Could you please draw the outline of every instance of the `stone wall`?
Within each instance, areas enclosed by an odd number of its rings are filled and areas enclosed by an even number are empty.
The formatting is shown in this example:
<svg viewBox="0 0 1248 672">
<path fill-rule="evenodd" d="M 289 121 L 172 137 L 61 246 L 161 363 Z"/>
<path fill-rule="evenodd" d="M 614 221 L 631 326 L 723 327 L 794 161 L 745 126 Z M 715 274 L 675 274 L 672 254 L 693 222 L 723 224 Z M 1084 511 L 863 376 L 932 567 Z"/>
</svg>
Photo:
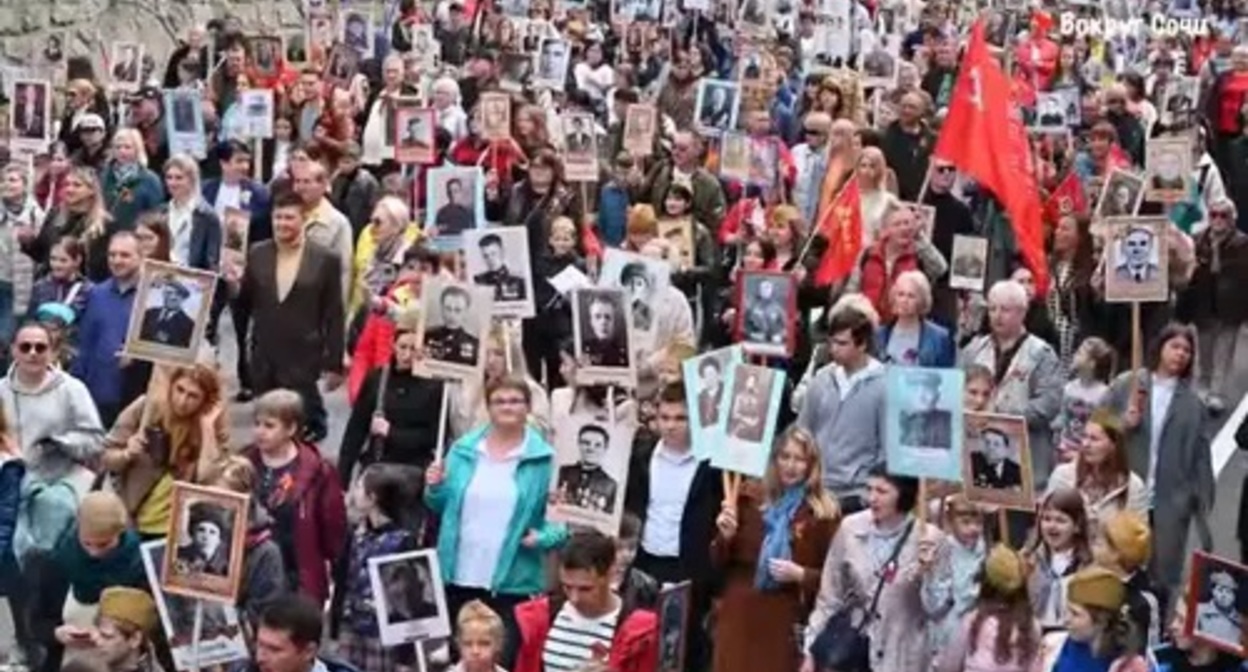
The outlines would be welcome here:
<svg viewBox="0 0 1248 672">
<path fill-rule="evenodd" d="M 184 0 L 0 0 L 0 65 L 38 67 L 48 65 L 43 53 L 50 38 L 60 38 L 65 55 L 90 55 L 99 68 L 102 57 L 114 41 L 139 41 L 154 58 L 160 74 L 169 54 L 191 26 L 229 15 L 238 16 L 248 30 L 286 34 L 298 31 L 301 25 L 301 12 L 298 0 L 217 0 L 191 3 Z"/>
</svg>

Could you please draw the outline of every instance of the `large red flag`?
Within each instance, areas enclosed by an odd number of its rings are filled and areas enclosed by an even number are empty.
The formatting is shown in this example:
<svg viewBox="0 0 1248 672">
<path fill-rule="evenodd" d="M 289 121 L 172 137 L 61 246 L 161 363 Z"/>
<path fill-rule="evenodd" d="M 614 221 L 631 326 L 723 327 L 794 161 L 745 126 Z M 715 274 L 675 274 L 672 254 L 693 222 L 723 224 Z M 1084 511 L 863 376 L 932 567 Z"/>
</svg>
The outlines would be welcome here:
<svg viewBox="0 0 1248 672">
<path fill-rule="evenodd" d="M 1026 131 L 1010 97 L 1011 82 L 988 51 L 981 19 L 975 24 L 943 126 L 933 154 L 949 161 L 994 195 L 1008 214 L 1021 255 L 1035 277 L 1037 288 L 1047 288 L 1049 284 L 1039 190 Z"/>
<path fill-rule="evenodd" d="M 816 286 L 825 286 L 842 280 L 850 275 L 862 250 L 863 238 L 863 224 L 861 212 L 861 196 L 857 178 L 852 174 L 835 199 L 821 215 L 817 232 L 825 238 L 827 245 L 815 273 L 814 282 Z"/>
</svg>

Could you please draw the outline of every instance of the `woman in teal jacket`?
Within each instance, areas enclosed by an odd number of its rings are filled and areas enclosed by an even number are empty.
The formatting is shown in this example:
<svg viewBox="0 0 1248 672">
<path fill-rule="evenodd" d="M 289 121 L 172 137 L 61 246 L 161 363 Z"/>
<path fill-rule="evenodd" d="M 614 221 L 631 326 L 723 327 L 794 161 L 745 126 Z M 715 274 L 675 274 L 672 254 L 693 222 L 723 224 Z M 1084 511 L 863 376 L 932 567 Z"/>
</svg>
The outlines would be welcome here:
<svg viewBox="0 0 1248 672">
<path fill-rule="evenodd" d="M 514 617 L 514 607 L 547 589 L 543 559 L 548 552 L 562 545 L 567 536 L 566 526 L 546 521 L 547 496 L 555 468 L 553 447 L 527 423 L 531 402 L 530 389 L 523 381 L 507 378 L 488 385 L 484 396 L 490 422 L 457 440 L 443 460 L 427 468 L 425 501 L 433 513 L 440 516 L 437 550 L 450 614 L 456 615 L 462 605 L 472 600 L 482 600 L 503 618 L 508 635 L 501 666 L 510 670 L 520 643 Z"/>
<path fill-rule="evenodd" d="M 147 167 L 147 159 L 141 135 L 135 129 L 120 129 L 112 140 L 113 157 L 111 161 L 102 172 L 101 179 L 106 206 L 112 217 L 113 230 L 134 230 L 139 215 L 160 206 L 165 200 L 165 192 L 160 178 Z"/>
</svg>

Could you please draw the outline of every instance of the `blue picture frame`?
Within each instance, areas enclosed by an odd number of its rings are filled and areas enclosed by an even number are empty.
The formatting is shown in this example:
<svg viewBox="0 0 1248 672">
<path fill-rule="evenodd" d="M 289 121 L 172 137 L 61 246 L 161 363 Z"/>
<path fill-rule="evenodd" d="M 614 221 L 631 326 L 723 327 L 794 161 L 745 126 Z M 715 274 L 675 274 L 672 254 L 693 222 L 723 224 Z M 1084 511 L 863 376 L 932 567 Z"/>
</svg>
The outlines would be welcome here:
<svg viewBox="0 0 1248 672">
<path fill-rule="evenodd" d="M 720 411 L 725 427 L 722 440 L 717 441 L 710 452 L 712 466 L 721 470 L 758 478 L 764 476 L 771 452 L 781 400 L 787 376 L 784 370 L 742 363 L 731 367 L 725 380 L 725 390 Z"/>
<path fill-rule="evenodd" d="M 436 229 L 439 216 L 448 205 L 444 201 L 450 198 L 450 193 L 442 189 L 448 189 L 452 180 L 470 180 L 472 184 L 465 189 L 473 199 L 472 212 L 467 214 L 456 212 L 447 213 L 448 218 L 453 216 L 457 220 L 468 219 L 468 225 L 462 229 L 471 228 L 481 229 L 486 227 L 484 195 L 485 174 L 480 166 L 442 166 L 430 169 L 426 172 L 425 213 L 424 224 L 426 231 Z M 441 252 L 451 252 L 461 250 L 463 243 L 461 230 L 449 235 L 439 231 L 432 237 L 431 244 L 434 249 Z"/>
<path fill-rule="evenodd" d="M 727 375 L 732 368 L 744 362 L 743 348 L 739 344 L 708 352 L 682 361 L 682 374 L 687 392 L 687 407 L 692 449 L 698 460 L 709 456 L 714 445 L 726 438 L 726 416 L 721 410 L 728 382 Z M 720 393 L 703 398 L 704 386 L 702 380 L 703 365 L 714 362 L 718 370 L 707 374 L 719 374 Z"/>
<path fill-rule="evenodd" d="M 944 369 L 898 366 L 889 366 L 886 375 L 887 392 L 885 437 L 887 468 L 890 474 L 961 483 L 964 446 L 964 420 L 962 410 L 964 372 L 958 368 Z"/>
</svg>

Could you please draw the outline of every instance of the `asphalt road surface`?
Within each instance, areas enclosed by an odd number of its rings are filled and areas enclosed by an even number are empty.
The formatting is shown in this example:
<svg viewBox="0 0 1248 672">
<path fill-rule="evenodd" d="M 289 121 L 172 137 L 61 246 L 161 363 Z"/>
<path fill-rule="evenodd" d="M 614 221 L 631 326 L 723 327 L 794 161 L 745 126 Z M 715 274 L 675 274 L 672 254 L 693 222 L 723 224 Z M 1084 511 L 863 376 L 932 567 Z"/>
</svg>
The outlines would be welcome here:
<svg viewBox="0 0 1248 672">
<path fill-rule="evenodd" d="M 1215 544 L 1215 553 L 1235 559 L 1239 558 L 1239 546 L 1236 537 L 1236 524 L 1243 480 L 1248 470 L 1248 458 L 1235 449 L 1231 436 L 1240 419 L 1248 414 L 1248 337 L 1242 331 L 1234 359 L 1236 363 L 1228 379 L 1224 396 L 1232 405 L 1218 421 L 1218 432 L 1213 445 L 1214 468 L 1219 470 L 1216 505 L 1210 522 Z M 341 390 L 324 397 L 329 418 L 329 435 L 321 445 L 322 452 L 329 460 L 337 460 L 341 435 L 349 414 L 345 392 Z M 251 405 L 231 403 L 230 414 L 233 445 L 244 446 L 250 437 L 252 420 Z M 222 344 L 221 357 L 231 396 L 236 391 L 235 368 L 237 349 L 231 336 Z M 6 605 L 0 605 L 0 653 L 0 663 L 4 662 L 7 653 L 13 650 L 13 631 Z M 219 333 L 232 336 L 233 330 L 223 325 Z M 1195 546 L 1194 535 L 1186 542 L 1190 548 Z"/>
</svg>

